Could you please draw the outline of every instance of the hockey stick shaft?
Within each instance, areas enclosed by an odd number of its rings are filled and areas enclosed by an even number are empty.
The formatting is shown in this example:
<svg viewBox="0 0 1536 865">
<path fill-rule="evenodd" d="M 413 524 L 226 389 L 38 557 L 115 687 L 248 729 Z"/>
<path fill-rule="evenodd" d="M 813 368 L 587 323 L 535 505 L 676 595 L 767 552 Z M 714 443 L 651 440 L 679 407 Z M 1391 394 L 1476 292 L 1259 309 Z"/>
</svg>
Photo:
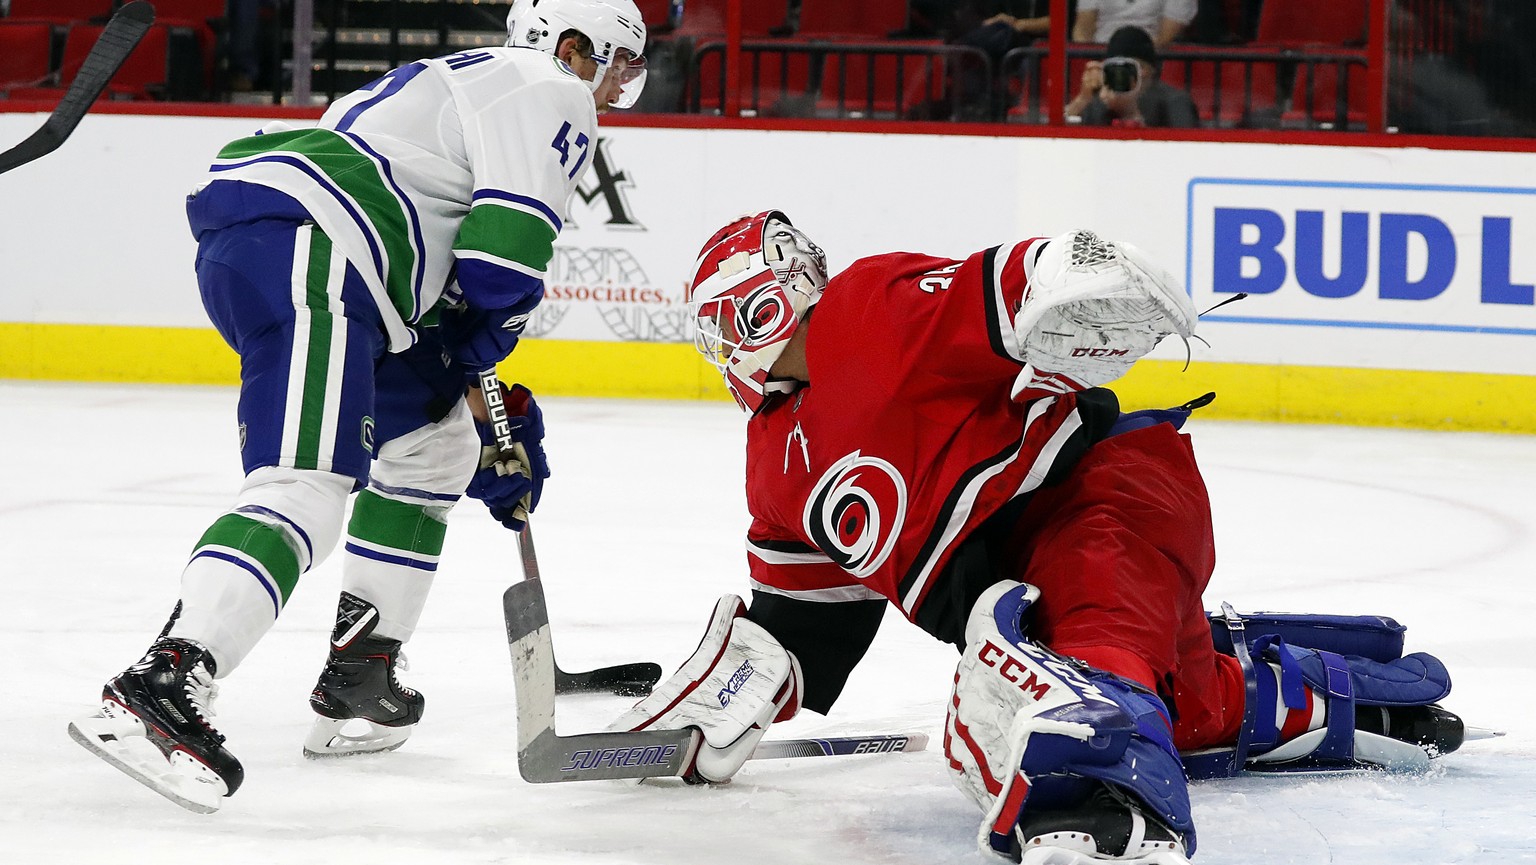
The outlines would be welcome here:
<svg viewBox="0 0 1536 865">
<path fill-rule="evenodd" d="M 40 158 L 61 146 L 78 125 L 152 25 L 155 14 L 150 3 L 138 0 L 126 4 L 115 13 L 90 51 L 65 94 L 43 125 L 25 140 L 0 154 L 0 174 Z"/>
<path fill-rule="evenodd" d="M 662 671 L 659 665 L 647 661 L 603 667 L 584 672 L 575 673 L 564 671 L 554 662 L 556 694 L 602 692 L 609 692 L 622 696 L 645 696 L 660 678 Z M 504 452 L 512 451 L 514 445 L 500 381 L 494 368 L 480 372 L 481 392 L 497 447 Z M 539 580 L 541 575 L 534 544 L 530 520 L 525 518 L 524 527 L 518 534 L 518 545 L 521 564 L 525 580 Z"/>
<path fill-rule="evenodd" d="M 915 752 L 924 750 L 928 743 L 928 735 L 924 733 L 906 733 L 902 734 L 878 734 L 838 737 L 769 740 L 759 743 L 750 758 L 754 760 L 903 752 Z"/>
</svg>

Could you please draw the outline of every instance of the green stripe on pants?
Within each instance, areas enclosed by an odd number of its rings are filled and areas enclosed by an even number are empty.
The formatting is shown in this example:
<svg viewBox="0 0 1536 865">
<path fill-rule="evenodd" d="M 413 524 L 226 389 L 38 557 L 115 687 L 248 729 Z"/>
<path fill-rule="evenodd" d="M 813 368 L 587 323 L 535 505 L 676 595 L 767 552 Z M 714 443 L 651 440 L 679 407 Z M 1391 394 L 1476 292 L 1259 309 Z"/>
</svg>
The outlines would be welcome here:
<svg viewBox="0 0 1536 865">
<path fill-rule="evenodd" d="M 333 323 L 327 291 L 330 275 L 333 246 L 329 238 L 317 228 L 312 228 L 305 288 L 305 306 L 309 310 L 308 321 L 307 347 L 295 468 L 317 470 L 326 409 L 326 393 L 329 368 Z M 295 326 L 304 326 L 301 320 Z"/>
</svg>

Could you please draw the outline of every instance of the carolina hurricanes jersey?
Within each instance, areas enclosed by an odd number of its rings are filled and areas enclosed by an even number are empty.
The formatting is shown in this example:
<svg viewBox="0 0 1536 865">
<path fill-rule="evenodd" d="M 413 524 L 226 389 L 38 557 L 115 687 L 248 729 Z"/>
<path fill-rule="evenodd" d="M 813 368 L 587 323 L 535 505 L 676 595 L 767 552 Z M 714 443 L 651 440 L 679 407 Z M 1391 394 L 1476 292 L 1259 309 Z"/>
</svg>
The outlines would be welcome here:
<svg viewBox="0 0 1536 865">
<path fill-rule="evenodd" d="M 957 545 L 1006 503 L 1039 487 L 1060 463 L 1071 463 L 1081 452 L 1081 442 L 1067 446 L 1083 425 L 1074 393 L 1016 402 L 1009 393 L 1024 364 L 1012 325 L 1043 237 L 981 251 L 962 262 L 903 252 L 862 259 L 831 280 L 812 314 L 806 346 L 810 384 L 765 406 L 748 424 L 747 499 L 753 519 L 748 538 L 750 573 L 755 590 L 811 601 L 832 602 L 887 598 L 912 619 Z"/>
</svg>

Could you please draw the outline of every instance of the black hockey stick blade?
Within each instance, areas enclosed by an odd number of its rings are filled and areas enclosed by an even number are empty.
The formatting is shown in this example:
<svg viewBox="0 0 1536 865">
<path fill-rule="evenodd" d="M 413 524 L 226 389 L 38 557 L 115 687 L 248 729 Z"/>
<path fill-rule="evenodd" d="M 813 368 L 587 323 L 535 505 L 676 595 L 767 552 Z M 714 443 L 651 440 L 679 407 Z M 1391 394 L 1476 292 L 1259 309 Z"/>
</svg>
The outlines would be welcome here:
<svg viewBox="0 0 1536 865">
<path fill-rule="evenodd" d="M 143 0 L 136 0 L 121 7 L 109 21 L 59 103 L 41 127 L 25 140 L 0 154 L 0 174 L 46 155 L 61 146 L 78 125 L 152 25 L 154 18 L 153 6 Z"/>
<path fill-rule="evenodd" d="M 555 666 L 555 689 L 557 695 L 585 693 L 608 693 L 628 697 L 642 697 L 649 694 L 662 675 L 662 669 L 659 664 L 648 662 L 639 662 L 598 668 L 584 672 L 567 672 Z"/>
</svg>

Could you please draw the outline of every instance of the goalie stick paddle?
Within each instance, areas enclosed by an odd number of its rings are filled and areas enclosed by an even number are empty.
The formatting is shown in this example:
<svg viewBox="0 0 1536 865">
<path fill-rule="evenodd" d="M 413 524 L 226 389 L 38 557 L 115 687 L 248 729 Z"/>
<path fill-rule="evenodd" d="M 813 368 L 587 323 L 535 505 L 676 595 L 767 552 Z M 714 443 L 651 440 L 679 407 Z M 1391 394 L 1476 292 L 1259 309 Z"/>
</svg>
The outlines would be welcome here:
<svg viewBox="0 0 1536 865">
<path fill-rule="evenodd" d="M 698 729 L 601 732 L 562 736 L 555 732 L 555 670 L 547 609 L 541 582 L 531 579 L 510 585 L 502 598 L 516 694 L 518 761 L 520 775 L 530 783 L 680 776 L 687 772 L 703 740 Z M 928 735 L 919 733 L 822 738 L 791 739 L 760 742 L 751 759 L 763 759 L 920 751 L 926 747 Z"/>
<path fill-rule="evenodd" d="M 93 46 L 63 97 L 43 125 L 25 140 L 0 154 L 0 174 L 47 155 L 64 143 L 150 28 L 154 18 L 153 8 L 149 2 L 137 0 L 121 7 L 112 17 Z"/>
<path fill-rule="evenodd" d="M 555 694 L 609 692 L 621 696 L 640 697 L 648 694 L 661 677 L 662 669 L 657 663 L 637 662 L 598 668 L 583 672 L 565 672 L 554 662 Z M 480 373 L 481 390 L 498 448 L 505 452 L 514 448 L 499 380 L 494 368 Z M 538 580 L 540 576 L 531 530 L 531 521 L 525 520 L 524 528 L 518 535 L 519 552 L 525 580 Z"/>
</svg>

